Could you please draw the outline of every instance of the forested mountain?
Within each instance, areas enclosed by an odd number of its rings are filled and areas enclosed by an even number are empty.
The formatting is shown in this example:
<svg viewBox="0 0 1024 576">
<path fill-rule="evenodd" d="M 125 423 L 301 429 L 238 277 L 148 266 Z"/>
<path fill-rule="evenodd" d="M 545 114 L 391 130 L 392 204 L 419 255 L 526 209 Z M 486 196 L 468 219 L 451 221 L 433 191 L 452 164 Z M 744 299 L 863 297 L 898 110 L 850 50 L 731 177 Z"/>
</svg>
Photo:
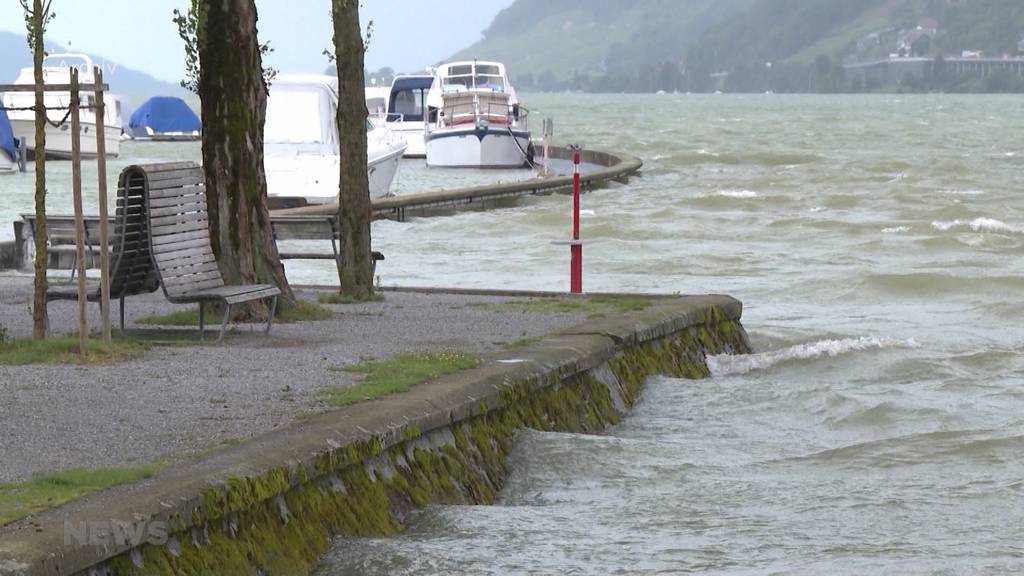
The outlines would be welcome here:
<svg viewBox="0 0 1024 576">
<path fill-rule="evenodd" d="M 685 53 L 709 27 L 749 6 L 753 0 L 520 0 L 499 13 L 480 42 L 456 54 L 453 58 L 484 58 L 500 60 L 507 64 L 514 79 L 525 88 L 538 87 L 544 89 L 644 90 L 673 89 Z"/>
<path fill-rule="evenodd" d="M 496 17 L 482 41 L 458 53 L 455 58 L 491 58 L 507 62 L 514 78 L 524 89 L 615 91 L 842 91 L 872 89 L 986 89 L 991 84 L 960 78 L 939 78 L 937 64 L 897 87 L 883 80 L 865 83 L 848 74 L 848 67 L 898 57 L 920 57 L 940 60 L 969 52 L 975 56 L 1000 58 L 1024 52 L 1024 0 L 518 0 Z M 999 84 L 1005 88 L 1024 87 L 1024 82 L 1009 78 Z"/>
</svg>

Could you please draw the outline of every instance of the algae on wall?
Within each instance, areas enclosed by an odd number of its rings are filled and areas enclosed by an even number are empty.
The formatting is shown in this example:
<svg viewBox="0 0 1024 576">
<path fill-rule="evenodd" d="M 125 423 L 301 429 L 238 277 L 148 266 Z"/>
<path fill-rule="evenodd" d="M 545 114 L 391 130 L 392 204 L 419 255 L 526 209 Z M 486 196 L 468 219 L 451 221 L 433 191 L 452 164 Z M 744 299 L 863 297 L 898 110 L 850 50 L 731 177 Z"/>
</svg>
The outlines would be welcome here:
<svg viewBox="0 0 1024 576">
<path fill-rule="evenodd" d="M 507 473 L 507 460 L 517 431 L 525 427 L 546 431 L 597 433 L 621 420 L 637 399 L 646 377 L 659 374 L 685 378 L 707 378 L 706 354 L 750 352 L 745 332 L 737 320 L 724 319 L 713 309 L 706 322 L 671 336 L 622 350 L 603 366 L 562 379 L 552 372 L 544 382 L 511 382 L 500 395 L 498 407 L 448 426 L 424 432 L 407 427 L 390 447 L 382 437 L 321 453 L 309 464 L 292 469 L 278 468 L 258 477 L 231 479 L 226 486 L 207 489 L 188 522 L 180 519 L 177 531 L 166 545 L 146 544 L 109 562 L 106 568 L 113 575 L 247 574 L 290 575 L 311 573 L 334 535 L 361 536 L 389 535 L 400 531 L 409 511 L 430 504 L 492 504 L 502 487 Z"/>
</svg>

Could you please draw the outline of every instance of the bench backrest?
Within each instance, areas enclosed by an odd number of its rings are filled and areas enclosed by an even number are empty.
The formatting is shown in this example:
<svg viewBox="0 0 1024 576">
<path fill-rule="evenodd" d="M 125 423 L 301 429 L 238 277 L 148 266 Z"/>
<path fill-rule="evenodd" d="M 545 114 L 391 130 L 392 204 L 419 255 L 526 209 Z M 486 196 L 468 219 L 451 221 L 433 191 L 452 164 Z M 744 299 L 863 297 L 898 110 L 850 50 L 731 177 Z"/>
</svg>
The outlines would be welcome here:
<svg viewBox="0 0 1024 576">
<path fill-rule="evenodd" d="M 119 176 L 115 226 L 112 242 L 114 249 L 111 261 L 110 290 L 111 297 L 117 298 L 130 295 L 154 292 L 159 286 L 159 277 L 154 266 L 149 249 L 148 227 L 145 211 L 145 182 L 139 173 L 127 168 Z"/>
<path fill-rule="evenodd" d="M 338 235 L 335 216 L 303 216 L 271 216 L 271 224 L 275 240 L 336 240 Z"/>
<path fill-rule="evenodd" d="M 146 211 L 149 227 L 151 253 L 167 298 L 171 301 L 196 291 L 225 286 L 212 249 L 209 233 L 209 225 L 203 171 L 196 163 L 182 163 L 151 165 L 134 167 L 144 175 L 146 191 Z"/>
<path fill-rule="evenodd" d="M 51 245 L 67 245 L 76 243 L 76 228 L 74 216 L 68 215 L 47 215 L 46 220 L 46 228 L 47 237 Z M 95 216 L 87 216 L 83 218 L 85 235 L 84 239 L 87 246 L 98 246 L 100 242 L 99 231 L 99 218 Z M 34 235 L 36 219 L 34 214 L 25 213 L 21 215 L 22 220 L 27 224 L 26 235 Z M 109 223 L 115 224 L 113 217 Z M 111 235 L 112 243 L 115 238 Z"/>
</svg>

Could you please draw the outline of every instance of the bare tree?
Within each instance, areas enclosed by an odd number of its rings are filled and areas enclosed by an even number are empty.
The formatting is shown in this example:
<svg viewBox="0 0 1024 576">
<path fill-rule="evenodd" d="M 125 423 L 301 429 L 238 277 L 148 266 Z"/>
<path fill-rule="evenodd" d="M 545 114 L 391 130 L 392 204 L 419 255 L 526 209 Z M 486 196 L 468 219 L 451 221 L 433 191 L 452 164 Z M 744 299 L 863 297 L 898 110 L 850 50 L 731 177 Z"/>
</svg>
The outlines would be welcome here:
<svg viewBox="0 0 1024 576">
<path fill-rule="evenodd" d="M 33 54 L 34 80 L 36 86 L 34 106 L 35 110 L 35 214 L 34 243 L 35 247 L 34 268 L 34 292 L 32 309 L 33 321 L 33 339 L 46 339 L 48 324 L 48 314 L 46 294 L 48 289 L 47 272 L 48 256 L 47 251 L 45 157 L 45 130 L 47 122 L 44 93 L 42 89 L 44 82 L 42 66 L 45 55 L 44 35 L 47 26 L 55 14 L 51 11 L 52 0 L 32 0 L 31 9 L 27 0 L 20 0 L 24 13 L 29 47 Z"/>
<path fill-rule="evenodd" d="M 365 46 L 361 35 L 358 0 L 332 0 L 335 60 L 339 85 L 337 121 L 341 154 L 340 165 L 338 218 L 341 237 L 338 269 L 341 293 L 362 299 L 370 295 L 373 289 L 373 264 L 371 258 L 371 208 L 367 170 L 367 114 L 365 101 L 364 64 Z"/>
<path fill-rule="evenodd" d="M 282 306 L 294 305 L 295 298 L 288 284 L 273 237 L 266 200 L 267 188 L 264 166 L 263 134 L 267 101 L 267 88 L 261 56 L 269 49 L 258 42 L 256 0 L 193 0 L 187 16 L 176 12 L 175 20 L 186 43 L 186 66 L 192 75 L 191 86 L 196 88 L 200 97 L 203 123 L 202 146 L 212 244 L 222 274 L 227 282 L 272 283 L 282 290 Z M 263 305 L 256 303 L 245 312 L 249 316 L 261 315 L 265 312 Z"/>
</svg>

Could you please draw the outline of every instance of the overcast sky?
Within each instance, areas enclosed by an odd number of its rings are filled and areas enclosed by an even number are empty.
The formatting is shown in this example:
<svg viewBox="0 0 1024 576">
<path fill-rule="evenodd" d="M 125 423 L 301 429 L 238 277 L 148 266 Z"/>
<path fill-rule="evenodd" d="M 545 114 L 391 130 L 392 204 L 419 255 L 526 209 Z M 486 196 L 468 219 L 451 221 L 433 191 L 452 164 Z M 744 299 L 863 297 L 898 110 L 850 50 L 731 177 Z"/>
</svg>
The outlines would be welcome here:
<svg viewBox="0 0 1024 576">
<path fill-rule="evenodd" d="M 112 60 L 128 67 L 145 71 L 160 79 L 175 82 L 183 77 L 183 53 L 181 43 L 171 19 L 173 9 L 187 7 L 189 0 L 54 0 L 54 11 L 57 15 L 48 32 L 47 39 Z M 513 0 L 362 0 L 361 20 L 364 27 L 370 19 L 375 24 L 365 64 L 371 71 L 389 65 L 399 71 L 415 71 L 441 60 L 478 40 L 497 12 L 511 4 Z M 260 40 L 269 41 L 274 51 L 267 63 L 283 72 L 322 72 L 329 64 L 321 52 L 330 45 L 332 28 L 329 15 L 330 0 L 257 0 Z M 17 0 L 0 0 L 0 29 L 24 34 L 21 9 Z"/>
</svg>

